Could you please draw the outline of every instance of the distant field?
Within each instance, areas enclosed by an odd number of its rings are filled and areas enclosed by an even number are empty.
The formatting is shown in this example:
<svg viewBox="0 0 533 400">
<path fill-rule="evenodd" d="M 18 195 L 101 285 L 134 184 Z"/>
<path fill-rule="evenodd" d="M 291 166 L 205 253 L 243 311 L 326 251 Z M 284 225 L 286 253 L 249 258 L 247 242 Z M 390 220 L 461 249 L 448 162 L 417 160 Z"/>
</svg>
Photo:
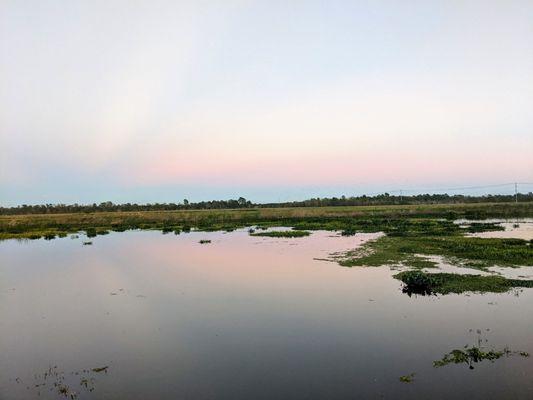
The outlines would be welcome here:
<svg viewBox="0 0 533 400">
<path fill-rule="evenodd" d="M 317 229 L 344 229 L 349 222 L 362 221 L 369 223 L 382 221 L 386 219 L 435 218 L 444 218 L 448 219 L 463 218 L 477 219 L 495 217 L 507 218 L 516 217 L 533 217 L 533 203 L 476 203 L 474 204 L 441 204 L 378 206 L 300 207 L 296 208 L 254 208 L 219 210 L 199 210 L 79 213 L 65 214 L 43 214 L 0 216 L 0 239 L 17 238 L 32 238 L 62 236 L 80 231 L 85 231 L 92 234 L 103 234 L 109 231 L 121 231 L 129 229 L 158 229 L 176 232 L 193 228 L 208 230 L 229 230 L 244 226 L 259 224 L 267 226 L 292 226 L 303 223 L 312 224 Z"/>
</svg>

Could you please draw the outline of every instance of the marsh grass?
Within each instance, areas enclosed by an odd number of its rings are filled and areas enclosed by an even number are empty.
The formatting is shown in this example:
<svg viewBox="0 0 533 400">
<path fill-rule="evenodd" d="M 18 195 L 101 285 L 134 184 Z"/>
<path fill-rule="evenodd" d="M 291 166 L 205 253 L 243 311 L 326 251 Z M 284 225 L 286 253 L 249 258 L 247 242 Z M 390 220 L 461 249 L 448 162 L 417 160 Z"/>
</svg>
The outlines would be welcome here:
<svg viewBox="0 0 533 400">
<path fill-rule="evenodd" d="M 484 223 L 475 222 L 468 224 L 468 225 L 465 229 L 467 232 L 472 233 L 477 233 L 489 231 L 504 231 L 505 229 L 501 224 L 493 223 Z"/>
<path fill-rule="evenodd" d="M 384 236 L 376 240 L 367 243 L 360 248 L 346 253 L 339 259 L 339 263 L 344 266 L 379 266 L 383 265 L 402 266 L 407 266 L 415 268 L 427 268 L 437 265 L 433 261 L 426 259 L 422 255 L 442 256 L 449 264 L 484 270 L 492 266 L 514 267 L 521 266 L 533 266 L 533 247 L 529 241 L 518 239 L 506 239 L 466 237 L 458 234 L 439 236 L 412 235 L 400 236 Z"/>
<path fill-rule="evenodd" d="M 193 227 L 198 230 L 227 230 L 255 226 L 262 228 L 286 226 L 301 230 L 335 230 L 342 231 L 347 235 L 359 232 L 382 232 L 399 236 L 434 232 L 439 228 L 441 234 L 447 234 L 462 230 L 451 221 L 458 218 L 479 219 L 494 217 L 504 218 L 533 216 L 533 203 L 478 203 L 474 204 L 455 204 L 375 206 L 301 207 L 219 210 L 189 210 L 171 211 L 107 212 L 56 214 L 0 215 L 0 239 L 21 238 L 35 239 L 54 234 L 86 232 L 92 237 L 110 231 L 119 232 L 136 229 L 146 229 L 187 232 Z M 447 222 L 435 222 L 438 218 Z"/>
</svg>

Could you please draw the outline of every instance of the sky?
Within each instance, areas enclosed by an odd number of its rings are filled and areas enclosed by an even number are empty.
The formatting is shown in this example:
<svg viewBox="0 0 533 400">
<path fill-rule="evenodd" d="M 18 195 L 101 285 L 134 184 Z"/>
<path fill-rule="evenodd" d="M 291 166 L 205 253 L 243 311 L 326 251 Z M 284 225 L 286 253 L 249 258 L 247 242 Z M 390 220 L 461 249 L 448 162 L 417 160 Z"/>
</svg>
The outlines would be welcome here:
<svg viewBox="0 0 533 400">
<path fill-rule="evenodd" d="M 45 203 L 140 202 L 177 202 L 185 198 L 193 201 L 244 197 L 259 202 L 295 200 L 319 196 L 354 195 L 384 191 L 490 185 L 509 182 L 533 182 L 533 4 L 532 0 L 318 1 L 160 1 L 156 0 L 22 1 L 0 1 L 0 205 Z"/>
</svg>

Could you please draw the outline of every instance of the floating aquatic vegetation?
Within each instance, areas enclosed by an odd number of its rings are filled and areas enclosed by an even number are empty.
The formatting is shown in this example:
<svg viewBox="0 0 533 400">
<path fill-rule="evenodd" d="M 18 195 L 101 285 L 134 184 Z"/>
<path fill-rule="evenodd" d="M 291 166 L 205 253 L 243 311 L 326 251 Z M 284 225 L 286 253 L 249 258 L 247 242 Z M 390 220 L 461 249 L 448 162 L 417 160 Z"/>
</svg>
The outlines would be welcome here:
<svg viewBox="0 0 533 400">
<path fill-rule="evenodd" d="M 309 231 L 295 230 L 288 230 L 286 231 L 272 231 L 264 232 L 250 233 L 250 236 L 277 237 L 275 238 L 293 238 L 309 236 L 310 232 Z"/>
<path fill-rule="evenodd" d="M 501 276 L 492 275 L 488 276 L 474 275 L 466 275 L 447 273 L 440 273 L 430 274 L 417 270 L 405 271 L 394 275 L 394 278 L 401 280 L 404 284 L 401 290 L 409 295 L 416 294 L 421 295 L 442 294 L 472 292 L 478 292 L 483 293 L 487 292 L 500 293 L 506 292 L 514 288 L 523 287 L 533 287 L 533 280 L 512 279 L 508 279 Z"/>
<path fill-rule="evenodd" d="M 500 351 L 491 350 L 487 351 L 483 351 L 478 347 L 473 346 L 464 350 L 458 349 L 454 349 L 449 353 L 444 355 L 442 359 L 433 362 L 434 367 L 441 367 L 450 364 L 459 364 L 464 363 L 468 364 L 470 369 L 474 368 L 472 364 L 486 360 L 493 361 L 502 357 L 503 355 L 508 353 L 507 349 Z"/>
<path fill-rule="evenodd" d="M 508 347 L 498 350 L 492 348 L 487 350 L 483 344 L 483 343 L 487 343 L 489 339 L 483 338 L 481 329 L 477 329 L 476 332 L 478 336 L 476 345 L 466 345 L 461 349 L 454 349 L 448 353 L 446 353 L 441 359 L 433 361 L 433 366 L 437 368 L 446 366 L 452 364 L 464 364 L 468 365 L 469 369 L 474 369 L 474 364 L 486 361 L 493 362 L 503 357 L 519 356 L 524 357 L 529 357 L 529 353 L 524 351 L 511 351 Z M 491 329 L 486 329 L 487 333 Z M 473 332 L 472 328 L 469 332 Z"/>
<path fill-rule="evenodd" d="M 490 222 L 473 222 L 469 224 L 464 228 L 467 232 L 472 233 L 477 233 L 491 231 L 504 231 L 505 227 L 498 223 Z"/>
<path fill-rule="evenodd" d="M 75 370 L 68 373 L 59 369 L 58 366 L 50 366 L 47 370 L 33 375 L 33 382 L 24 381 L 18 377 L 14 380 L 18 384 L 26 385 L 27 390 L 35 390 L 37 395 L 40 396 L 42 391 L 47 390 L 67 399 L 74 400 L 78 399 L 82 391 L 91 392 L 95 391 L 95 385 L 97 381 L 96 374 L 103 372 L 107 374 L 109 366 L 99 367 L 89 369 Z"/>
<path fill-rule="evenodd" d="M 90 238 L 92 237 L 96 237 L 97 236 L 96 229 L 94 228 L 87 228 L 85 231 L 86 236 Z"/>
<path fill-rule="evenodd" d="M 464 237 L 460 232 L 444 235 L 439 235 L 435 233 L 427 234 L 415 231 L 409 231 L 406 235 L 401 236 L 388 233 L 376 240 L 371 241 L 356 250 L 346 252 L 342 257 L 338 257 L 339 263 L 344 266 L 380 266 L 384 265 L 395 266 L 401 265 L 416 268 L 426 268 L 420 262 L 420 255 L 427 255 L 440 256 L 453 265 L 485 270 L 492 266 L 533 266 L 533 247 L 530 242 L 520 239 Z"/>
<path fill-rule="evenodd" d="M 413 381 L 415 374 L 416 373 L 410 373 L 412 374 L 401 376 L 400 375 L 399 380 L 404 383 L 411 383 Z"/>
<path fill-rule="evenodd" d="M 172 226 L 164 226 L 161 230 L 163 234 L 166 234 L 174 231 L 176 228 Z"/>
<path fill-rule="evenodd" d="M 433 294 L 437 285 L 435 278 L 431 275 L 418 270 L 413 271 L 409 271 L 395 275 L 395 278 L 400 279 L 404 284 L 403 292 L 410 294 L 409 295 L 413 294 L 428 295 Z"/>
<path fill-rule="evenodd" d="M 500 350 L 485 350 L 481 347 L 474 346 L 468 347 L 468 346 L 463 349 L 455 349 L 445 355 L 440 359 L 433 362 L 433 367 L 442 367 L 451 364 L 467 364 L 470 369 L 474 369 L 473 364 L 482 362 L 483 361 L 489 361 L 493 362 L 502 357 L 508 357 L 518 355 L 524 357 L 529 357 L 529 353 L 522 351 L 512 351 L 507 348 Z"/>
</svg>

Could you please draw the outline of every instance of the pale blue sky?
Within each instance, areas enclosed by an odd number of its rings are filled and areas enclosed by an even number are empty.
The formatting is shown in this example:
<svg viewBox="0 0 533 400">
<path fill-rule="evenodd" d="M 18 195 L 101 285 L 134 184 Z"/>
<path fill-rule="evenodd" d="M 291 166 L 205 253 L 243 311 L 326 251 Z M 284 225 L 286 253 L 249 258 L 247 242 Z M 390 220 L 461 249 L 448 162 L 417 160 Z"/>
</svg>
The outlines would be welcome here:
<svg viewBox="0 0 533 400">
<path fill-rule="evenodd" d="M 328 195 L 357 194 L 397 188 L 462 186 L 533 180 L 533 2 L 527 1 L 132 1 L 3 1 L 0 9 L 0 204 L 113 201 L 149 202 L 237 197 L 242 195 L 256 201 L 286 200 Z"/>
</svg>

